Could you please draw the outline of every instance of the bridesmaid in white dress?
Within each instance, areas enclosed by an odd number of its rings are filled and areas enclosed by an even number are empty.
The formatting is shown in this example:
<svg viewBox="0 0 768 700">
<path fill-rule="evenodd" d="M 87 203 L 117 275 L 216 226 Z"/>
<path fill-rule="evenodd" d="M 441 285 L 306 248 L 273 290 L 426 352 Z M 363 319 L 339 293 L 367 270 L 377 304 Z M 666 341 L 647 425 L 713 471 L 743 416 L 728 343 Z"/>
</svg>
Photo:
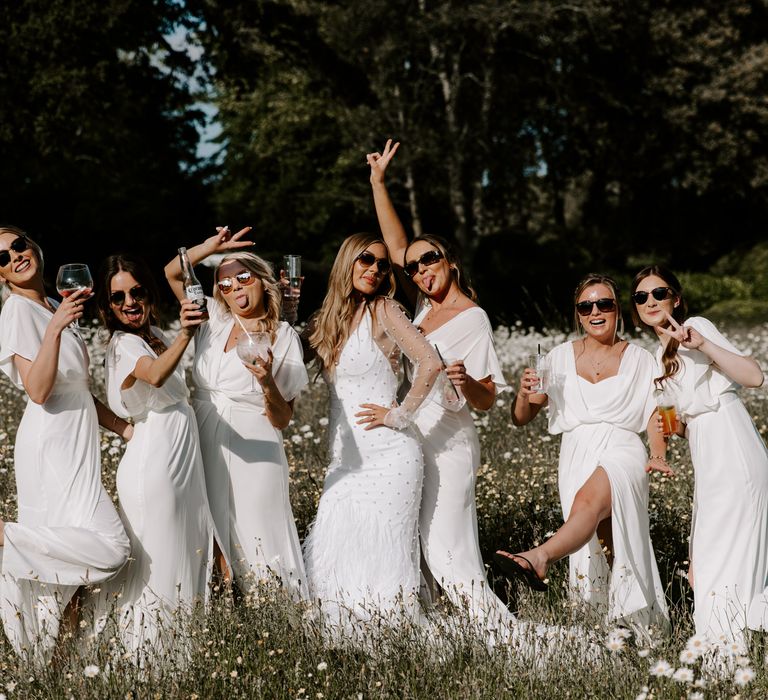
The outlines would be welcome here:
<svg viewBox="0 0 768 700">
<path fill-rule="evenodd" d="M 200 433 L 209 502 L 221 540 L 223 555 L 231 562 L 236 582 L 243 591 L 251 590 L 259 581 L 276 577 L 295 599 L 307 597 L 306 579 L 299 540 L 289 498 L 289 470 L 281 430 L 287 427 L 293 413 L 293 401 L 308 382 L 300 339 L 288 323 L 280 321 L 281 293 L 269 264 L 252 253 L 239 250 L 254 244 L 240 239 L 251 229 L 245 228 L 232 236 L 227 228 L 219 228 L 217 234 L 187 251 L 193 266 L 214 254 L 226 254 L 216 266 L 214 296 L 208 300 L 209 321 L 198 330 L 195 340 L 194 383 L 194 406 Z M 270 334 L 271 348 L 268 361 L 257 360 L 255 366 L 242 363 L 235 350 L 240 335 L 247 331 L 261 331 Z M 166 266 L 166 275 L 176 296 L 183 299 L 183 287 L 178 257 Z M 219 567 L 226 573 L 223 561 Z"/>
<path fill-rule="evenodd" d="M 180 361 L 202 318 L 198 307 L 188 300 L 182 301 L 180 333 L 172 340 L 153 324 L 157 292 L 151 275 L 144 263 L 128 255 L 112 255 L 105 261 L 101 275 L 104 284 L 99 293 L 99 313 L 111 336 L 106 355 L 106 387 L 110 407 L 121 417 L 134 421 L 134 435 L 118 467 L 117 486 L 122 517 L 132 542 L 132 562 L 102 592 L 107 604 L 116 603 L 121 638 L 127 649 L 134 652 L 141 663 L 153 653 L 166 651 L 173 642 L 176 612 L 187 614 L 197 604 L 206 600 L 212 566 L 215 531 L 207 500 L 197 429 Z"/>
<path fill-rule="evenodd" d="M 91 290 L 74 293 L 59 304 L 45 295 L 43 284 L 43 256 L 39 247 L 14 226 L 0 228 L 0 271 L 4 300 L 0 317 L 0 369 L 30 397 L 17 431 L 14 458 L 18 503 L 18 522 L 1 524 L 2 572 L 0 579 L 0 615 L 10 643 L 18 654 L 28 653 L 43 661 L 54 647 L 64 610 L 81 585 L 101 583 L 115 574 L 126 562 L 131 549 L 123 525 L 100 480 L 101 457 L 98 430 L 99 422 L 129 440 L 134 429 L 89 394 L 88 349 L 72 323 L 82 317 L 83 304 Z M 67 615 L 67 621 L 72 625 L 75 615 Z"/>
<path fill-rule="evenodd" d="M 653 265 L 639 272 L 632 285 L 634 319 L 656 333 L 661 345 L 658 352 L 657 384 L 674 397 L 682 432 L 688 437 L 695 478 L 689 577 L 694 593 L 694 619 L 697 633 L 714 637 L 739 638 L 746 628 L 768 630 L 768 451 L 737 393 L 739 386 L 757 387 L 763 384 L 763 374 L 757 362 L 736 348 L 706 319 L 699 317 L 686 318 L 687 310 L 680 282 L 669 270 Z"/>
<path fill-rule="evenodd" d="M 492 329 L 486 314 L 476 303 L 476 295 L 463 276 L 460 261 L 444 240 L 430 235 L 417 238 L 409 245 L 405 231 L 388 194 L 384 181 L 385 171 L 399 145 L 388 140 L 382 153 L 367 154 L 375 205 L 382 233 L 416 311 L 414 323 L 448 363 L 447 376 L 455 389 L 446 383 L 431 394 L 416 414 L 415 422 L 421 436 L 424 456 L 424 485 L 420 510 L 420 532 L 426 579 L 437 582 L 451 601 L 491 627 L 512 621 L 513 617 L 488 586 L 479 546 L 475 494 L 476 471 L 480 463 L 480 445 L 470 410 L 488 410 L 493 406 L 497 394 L 508 389 L 494 349 Z"/>
<path fill-rule="evenodd" d="M 316 356 L 331 396 L 329 435 L 331 459 L 317 513 L 303 548 L 312 599 L 319 600 L 325 620 L 334 630 L 350 636 L 374 631 L 379 625 L 418 619 L 419 559 L 418 516 L 422 482 L 422 454 L 412 422 L 415 411 L 430 392 L 442 368 L 437 355 L 391 298 L 394 282 L 385 244 L 372 235 L 358 234 L 345 239 L 334 262 L 324 303 L 310 324 L 308 342 Z M 415 365 L 411 388 L 398 407 L 396 403 L 399 369 L 403 352 Z"/>
<path fill-rule="evenodd" d="M 570 554 L 570 586 L 572 591 L 612 621 L 635 625 L 640 630 L 652 625 L 667 628 L 667 610 L 649 534 L 647 469 L 670 471 L 664 459 L 665 443 L 656 429 L 656 406 L 653 395 L 654 358 L 646 351 L 617 337 L 620 314 L 616 285 L 610 278 L 590 274 L 578 285 L 575 296 L 575 316 L 584 333 L 581 339 L 556 346 L 546 357 L 549 379 L 546 396 L 538 392 L 536 371 L 526 368 L 513 408 L 512 421 L 519 426 L 530 423 L 544 405 L 549 405 L 549 432 L 562 435 L 559 463 L 559 486 L 565 524 L 543 545 L 522 554 L 497 553 L 496 560 L 507 574 L 522 576 L 534 588 L 542 590 L 549 565 Z M 638 433 L 647 429 L 652 456 L 649 461 Z"/>
</svg>

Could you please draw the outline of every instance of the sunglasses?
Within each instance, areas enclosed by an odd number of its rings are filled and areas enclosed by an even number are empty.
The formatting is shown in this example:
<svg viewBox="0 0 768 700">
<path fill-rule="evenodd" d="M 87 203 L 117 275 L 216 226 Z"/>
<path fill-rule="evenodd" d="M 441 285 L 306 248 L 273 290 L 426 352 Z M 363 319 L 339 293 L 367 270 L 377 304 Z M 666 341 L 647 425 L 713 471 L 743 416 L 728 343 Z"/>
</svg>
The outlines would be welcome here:
<svg viewBox="0 0 768 700">
<path fill-rule="evenodd" d="M 650 293 L 646 291 L 637 291 L 631 295 L 632 300 L 638 305 L 643 305 L 648 302 L 649 294 L 652 295 L 655 300 L 662 301 L 674 295 L 674 290 L 669 287 L 658 287 L 653 289 Z"/>
<path fill-rule="evenodd" d="M 378 258 L 372 253 L 368 251 L 364 251 L 355 258 L 355 261 L 361 262 L 363 266 L 370 268 L 375 262 L 379 274 L 387 274 L 390 270 L 391 264 L 388 258 Z"/>
<path fill-rule="evenodd" d="M 406 263 L 403 268 L 406 274 L 410 277 L 414 277 L 418 271 L 420 265 L 427 267 L 435 264 L 444 257 L 441 251 L 437 250 L 431 250 L 426 252 L 416 259 Z"/>
<path fill-rule="evenodd" d="M 133 300 L 141 302 L 146 301 L 148 297 L 148 293 L 145 287 L 137 285 L 132 288 L 128 292 Z M 126 292 L 122 291 L 115 291 L 109 295 L 109 300 L 112 305 L 118 306 L 124 304 L 126 297 Z"/>
<path fill-rule="evenodd" d="M 614 299 L 610 298 L 602 298 L 595 301 L 583 301 L 576 304 L 575 307 L 579 315 L 586 316 L 592 313 L 593 307 L 596 305 L 599 311 L 605 313 L 613 311 L 616 309 L 616 304 Z"/>
<path fill-rule="evenodd" d="M 245 270 L 231 277 L 226 277 L 219 280 L 217 285 L 222 294 L 227 294 L 232 291 L 236 280 L 243 287 L 248 286 L 257 280 L 255 276 L 251 271 Z"/>
<path fill-rule="evenodd" d="M 8 250 L 4 250 L 0 251 L 0 267 L 6 267 L 11 261 L 11 251 L 18 253 L 25 251 L 30 247 L 27 239 L 25 236 L 21 236 L 12 241 Z"/>
</svg>

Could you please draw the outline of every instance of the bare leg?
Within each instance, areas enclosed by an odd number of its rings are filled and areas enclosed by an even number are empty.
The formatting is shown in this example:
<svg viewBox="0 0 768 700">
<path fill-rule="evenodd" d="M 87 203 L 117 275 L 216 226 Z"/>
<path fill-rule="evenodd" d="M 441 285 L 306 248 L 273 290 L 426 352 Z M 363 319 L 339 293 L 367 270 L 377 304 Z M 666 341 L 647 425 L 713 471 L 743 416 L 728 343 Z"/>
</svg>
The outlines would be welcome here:
<svg viewBox="0 0 768 700">
<path fill-rule="evenodd" d="M 4 546 L 4 532 L 5 522 L 1 520 L 0 521 L 0 547 Z"/>
<path fill-rule="evenodd" d="M 231 577 L 231 572 L 227 564 L 226 558 L 222 552 L 217 541 L 214 541 L 214 559 L 216 572 L 220 576 L 223 583 L 227 584 L 231 583 L 232 575 Z"/>
<path fill-rule="evenodd" d="M 689 563 L 689 567 L 688 569 L 687 576 L 688 582 L 691 588 L 694 589 L 694 573 L 693 560 L 691 559 Z"/>
<path fill-rule="evenodd" d="M 593 473 L 576 494 L 567 520 L 559 530 L 548 540 L 540 546 L 528 551 L 520 553 L 520 557 L 525 557 L 539 577 L 545 579 L 548 566 L 577 551 L 592 538 L 603 521 L 610 523 L 611 507 L 611 497 L 610 482 L 606 473 L 602 467 L 597 467 Z M 523 559 L 504 552 L 500 552 L 513 558 L 524 568 L 530 568 Z"/>
</svg>

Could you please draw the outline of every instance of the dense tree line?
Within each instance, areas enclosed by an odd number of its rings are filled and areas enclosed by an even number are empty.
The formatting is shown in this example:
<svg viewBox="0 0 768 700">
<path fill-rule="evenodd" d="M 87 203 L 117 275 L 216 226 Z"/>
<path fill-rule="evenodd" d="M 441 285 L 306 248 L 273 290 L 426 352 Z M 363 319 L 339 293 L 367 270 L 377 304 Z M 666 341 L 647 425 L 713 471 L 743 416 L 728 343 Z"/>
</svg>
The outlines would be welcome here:
<svg viewBox="0 0 768 700">
<path fill-rule="evenodd" d="M 273 257 L 282 252 L 303 252 L 319 290 L 325 262 L 343 235 L 375 226 L 363 154 L 392 136 L 404 143 L 390 178 L 399 209 L 413 230 L 444 234 L 460 242 L 488 308 L 498 319 L 534 318 L 562 304 L 574 280 L 590 266 L 625 274 L 648 260 L 664 260 L 680 269 L 737 274 L 747 251 L 764 239 L 768 197 L 768 7 L 761 1 L 584 0 L 578 3 L 538 0 L 272 0 L 248 1 L 198 0 L 140 3 L 123 0 L 40 3 L 29 0 L 2 8 L 0 139 L 3 157 L 2 217 L 44 227 L 54 235 L 100 241 L 96 247 L 113 249 L 118 234 L 135 246 L 182 240 L 216 222 L 253 226 L 259 249 Z M 194 157 L 196 113 L 188 77 L 203 70 L 223 129 L 218 156 L 203 164 Z M 205 51 L 198 62 L 169 47 L 167 36 L 182 26 Z M 520 293 L 499 295 L 500 283 L 520 283 Z"/>
</svg>

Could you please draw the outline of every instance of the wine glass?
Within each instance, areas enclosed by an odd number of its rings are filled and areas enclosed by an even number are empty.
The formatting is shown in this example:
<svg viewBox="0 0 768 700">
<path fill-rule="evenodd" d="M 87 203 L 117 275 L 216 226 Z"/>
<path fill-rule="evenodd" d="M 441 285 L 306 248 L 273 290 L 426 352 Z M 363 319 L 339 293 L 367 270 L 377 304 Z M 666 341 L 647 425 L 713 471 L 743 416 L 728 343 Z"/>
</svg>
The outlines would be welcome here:
<svg viewBox="0 0 768 700">
<path fill-rule="evenodd" d="M 268 359 L 268 351 L 270 347 L 270 337 L 268 333 L 264 332 L 246 332 L 240 336 L 237 342 L 236 349 L 237 355 L 244 363 L 248 364 L 255 365 L 257 359 L 261 359 L 265 361 Z"/>
<path fill-rule="evenodd" d="M 93 279 L 87 264 L 77 264 L 67 264 L 63 265 L 59 268 L 56 280 L 56 288 L 60 295 L 65 298 L 80 290 L 85 290 L 90 294 L 93 288 Z M 79 328 L 79 320 L 76 320 L 74 325 Z"/>
</svg>

